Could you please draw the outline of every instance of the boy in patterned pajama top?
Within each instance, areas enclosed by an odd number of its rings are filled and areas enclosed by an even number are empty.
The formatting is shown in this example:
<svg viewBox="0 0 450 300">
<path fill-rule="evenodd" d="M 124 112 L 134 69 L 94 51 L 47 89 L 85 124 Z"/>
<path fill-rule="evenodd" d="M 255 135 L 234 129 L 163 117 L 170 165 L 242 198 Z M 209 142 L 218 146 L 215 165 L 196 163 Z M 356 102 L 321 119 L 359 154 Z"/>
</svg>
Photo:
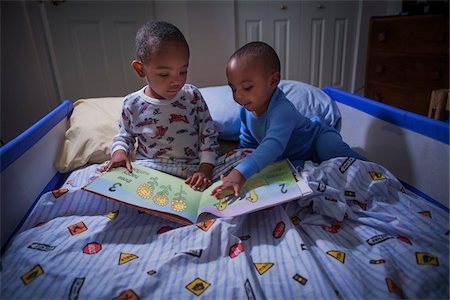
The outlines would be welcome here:
<svg viewBox="0 0 450 300">
<path fill-rule="evenodd" d="M 105 168 L 106 171 L 119 166 L 125 166 L 131 173 L 130 154 L 134 152 L 134 145 L 137 140 L 137 159 L 149 160 L 154 168 L 186 178 L 186 183 L 196 190 L 201 190 L 210 185 L 219 147 L 218 140 L 218 132 L 212 120 L 207 106 L 198 89 L 194 86 L 186 83 L 189 59 L 189 47 L 183 35 L 174 25 L 165 22 L 153 21 L 145 24 L 138 31 L 136 37 L 136 53 L 137 59 L 132 61 L 132 67 L 140 77 L 146 78 L 148 85 L 137 91 L 126 96 L 123 101 L 123 107 L 119 127 L 119 132 L 113 139 L 111 150 L 111 159 Z"/>
</svg>

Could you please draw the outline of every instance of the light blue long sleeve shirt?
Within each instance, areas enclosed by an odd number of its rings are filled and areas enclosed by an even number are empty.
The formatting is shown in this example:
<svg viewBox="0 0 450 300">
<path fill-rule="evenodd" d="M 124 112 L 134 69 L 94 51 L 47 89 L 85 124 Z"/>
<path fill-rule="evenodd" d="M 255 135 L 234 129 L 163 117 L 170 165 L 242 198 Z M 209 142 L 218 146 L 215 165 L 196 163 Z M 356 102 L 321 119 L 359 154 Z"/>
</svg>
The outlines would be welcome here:
<svg viewBox="0 0 450 300">
<path fill-rule="evenodd" d="M 288 158 L 292 161 L 302 161 L 314 159 L 314 147 L 317 136 L 326 128 L 322 125 L 303 116 L 285 96 L 281 90 L 277 88 L 272 96 L 267 111 L 261 116 L 257 117 L 252 113 L 241 107 L 240 115 L 241 119 L 240 138 L 240 148 L 255 148 L 255 150 L 244 159 L 236 168 L 246 179 L 258 172 L 271 163 L 278 160 Z"/>
</svg>

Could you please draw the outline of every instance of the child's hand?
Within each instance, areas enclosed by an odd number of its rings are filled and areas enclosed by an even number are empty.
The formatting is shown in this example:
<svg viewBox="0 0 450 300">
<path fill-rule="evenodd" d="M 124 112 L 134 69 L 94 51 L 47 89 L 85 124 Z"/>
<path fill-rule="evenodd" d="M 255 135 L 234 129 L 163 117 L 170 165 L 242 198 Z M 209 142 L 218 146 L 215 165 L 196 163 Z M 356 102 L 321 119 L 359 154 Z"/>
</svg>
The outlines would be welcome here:
<svg viewBox="0 0 450 300">
<path fill-rule="evenodd" d="M 186 179 L 185 183 L 195 190 L 199 191 L 203 191 L 206 188 L 212 184 L 212 180 L 208 177 L 204 173 L 199 171 L 193 174 Z"/>
<path fill-rule="evenodd" d="M 186 179 L 185 183 L 195 190 L 202 191 L 206 188 L 212 184 L 212 179 L 211 181 L 214 166 L 211 164 L 205 163 L 201 163 L 199 167 L 199 171 L 194 173 Z"/>
<path fill-rule="evenodd" d="M 241 188 L 244 184 L 246 180 L 245 179 L 240 172 L 234 169 L 226 176 L 222 175 L 221 176 L 221 180 L 223 181 L 222 185 L 218 186 L 212 191 L 211 196 L 215 196 L 218 199 L 220 194 L 227 190 L 231 190 L 234 191 L 234 196 L 239 196 L 239 193 Z"/>
<path fill-rule="evenodd" d="M 103 170 L 104 171 L 108 172 L 112 168 L 113 168 L 124 166 L 131 174 L 132 170 L 132 167 L 129 159 L 127 153 L 123 150 L 116 150 L 112 155 L 111 159 L 107 165 Z"/>
</svg>

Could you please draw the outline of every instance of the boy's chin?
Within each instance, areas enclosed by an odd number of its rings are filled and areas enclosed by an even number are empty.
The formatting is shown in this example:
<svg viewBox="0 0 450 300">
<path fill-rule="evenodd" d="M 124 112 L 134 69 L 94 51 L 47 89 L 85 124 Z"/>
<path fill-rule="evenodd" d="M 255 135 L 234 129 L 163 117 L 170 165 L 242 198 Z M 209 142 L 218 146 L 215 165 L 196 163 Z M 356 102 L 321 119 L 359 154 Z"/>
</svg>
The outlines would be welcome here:
<svg viewBox="0 0 450 300">
<path fill-rule="evenodd" d="M 167 92 L 165 96 L 166 96 L 165 99 L 172 99 L 178 94 L 179 90 L 175 91 L 173 91 Z"/>
</svg>

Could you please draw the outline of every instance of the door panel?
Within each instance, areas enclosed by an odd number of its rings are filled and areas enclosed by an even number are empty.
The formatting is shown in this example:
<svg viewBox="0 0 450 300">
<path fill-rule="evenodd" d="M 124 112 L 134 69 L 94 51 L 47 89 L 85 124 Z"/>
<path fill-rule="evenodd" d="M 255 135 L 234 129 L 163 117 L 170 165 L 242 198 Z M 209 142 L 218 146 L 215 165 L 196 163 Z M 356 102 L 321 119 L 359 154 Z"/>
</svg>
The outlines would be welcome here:
<svg viewBox="0 0 450 300">
<path fill-rule="evenodd" d="M 300 1 L 288 1 L 284 2 L 278 1 L 237 1 L 238 46 L 240 47 L 249 42 L 254 41 L 262 41 L 272 46 L 276 51 L 279 56 L 281 65 L 281 75 L 282 79 L 293 79 L 298 78 L 298 47 L 299 39 L 298 35 L 300 8 Z"/>
<path fill-rule="evenodd" d="M 312 84 L 321 88 L 325 86 L 331 86 L 350 91 L 353 66 L 353 58 L 355 51 L 356 24 L 358 11 L 358 1 L 302 1 L 301 9 L 300 34 L 301 38 L 300 49 L 300 64 L 299 66 L 300 80 Z"/>
<path fill-rule="evenodd" d="M 250 41 L 263 41 L 274 47 L 280 58 L 282 69 L 282 78 L 299 80 L 320 87 L 329 85 L 347 90 L 350 90 L 353 66 L 354 47 L 356 31 L 356 23 L 358 11 L 358 1 L 239 1 L 237 3 L 238 45 L 241 46 Z"/>
<path fill-rule="evenodd" d="M 59 76 L 62 87 L 61 88 L 64 98 L 74 100 L 87 97 L 123 96 L 143 86 L 145 82 L 136 75 L 130 64 L 134 57 L 134 40 L 137 29 L 147 20 L 153 17 L 151 1 L 67 1 L 55 6 L 49 1 L 44 2 L 47 19 L 49 25 L 50 45 L 53 49 L 56 65 L 56 71 Z"/>
</svg>

